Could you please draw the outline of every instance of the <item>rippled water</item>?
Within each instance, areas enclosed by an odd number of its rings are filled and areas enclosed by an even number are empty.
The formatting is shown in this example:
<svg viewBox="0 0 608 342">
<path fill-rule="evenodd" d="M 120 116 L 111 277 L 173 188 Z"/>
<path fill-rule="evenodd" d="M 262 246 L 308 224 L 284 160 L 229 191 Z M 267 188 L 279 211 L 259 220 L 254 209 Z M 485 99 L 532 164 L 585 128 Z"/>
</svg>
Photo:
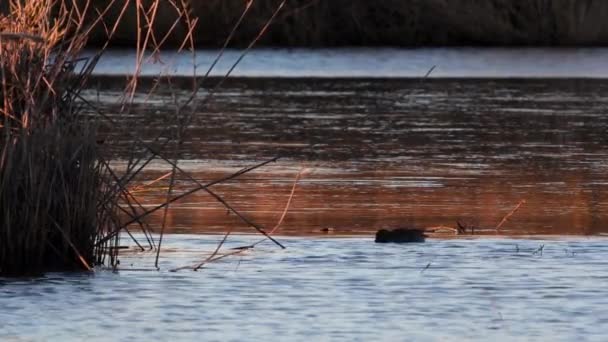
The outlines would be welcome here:
<svg viewBox="0 0 608 342">
<path fill-rule="evenodd" d="M 226 258 L 198 272 L 136 271 L 128 269 L 150 269 L 153 261 L 149 255 L 125 255 L 119 272 L 99 271 L 93 275 L 50 274 L 43 278 L 0 281 L 0 340 L 12 340 L 206 340 L 237 341 L 244 340 L 391 340 L 516 340 L 603 341 L 608 331 L 608 292 L 605 287 L 608 276 L 608 246 L 606 239 L 563 238 L 546 240 L 514 239 L 431 240 L 424 244 L 380 245 L 363 238 L 312 239 L 308 238 L 281 238 L 287 249 L 281 251 L 268 243 L 244 255 Z M 219 237 L 188 235 L 170 235 L 161 261 L 163 270 L 201 260 L 203 251 L 212 251 Z M 253 237 L 239 236 L 229 241 L 229 247 L 251 242 Z"/>
<path fill-rule="evenodd" d="M 426 79 L 357 79 L 352 77 L 416 77 L 437 63 L 436 76 L 603 77 L 604 50 L 485 50 L 431 50 L 425 51 L 374 51 L 376 59 L 365 58 L 364 51 L 297 54 L 254 51 L 254 58 L 237 69 L 237 75 L 350 77 L 346 79 L 231 79 L 195 117 L 176 156 L 180 165 L 201 182 L 213 180 L 259 161 L 281 155 L 279 162 L 213 188 L 244 214 L 267 228 L 278 222 L 297 172 L 305 168 L 289 211 L 278 233 L 286 251 L 267 243 L 251 251 L 222 259 L 199 271 L 168 271 L 206 258 L 221 238 L 217 235 L 168 235 L 164 241 L 160 272 L 153 268 L 154 253 L 124 250 L 119 271 L 98 270 L 93 274 L 51 274 L 35 279 L 0 279 L 0 340 L 306 340 L 557 340 L 604 341 L 608 319 L 608 241 L 605 237 L 467 238 L 430 239 L 426 244 L 374 245 L 370 236 L 376 229 L 412 225 L 427 227 L 455 226 L 457 220 L 477 229 L 476 234 L 605 234 L 608 230 L 608 140 L 608 80 Z M 173 204 L 166 219 L 170 232 L 201 233 L 250 230 L 207 195 L 199 192 Z M 165 130 L 173 112 L 172 93 L 163 87 L 155 98 L 138 92 L 130 116 L 113 116 L 123 127 L 149 141 Z M 83 93 L 111 115 L 118 112 L 116 79 L 98 77 L 100 92 L 90 90 Z M 132 140 L 120 128 L 104 129 L 108 145 L 117 147 L 112 163 L 121 168 Z M 163 201 L 167 180 L 134 192 L 138 200 L 149 208 Z M 141 185 L 164 174 L 170 167 L 157 159 L 138 180 Z M 260 237 L 232 235 L 225 249 L 251 243 Z M 126 62 L 120 52 L 103 61 L 116 70 Z M 179 176 L 176 194 L 194 187 L 193 182 Z M 497 232 L 494 227 L 519 203 L 523 204 Z M 331 235 L 362 235 L 366 237 L 318 238 L 319 233 Z M 158 228 L 159 215 L 147 218 L 153 228 Z M 160 71 L 158 64 L 145 70 L 150 75 Z M 189 84 L 184 78 L 175 82 L 182 89 Z M 177 62 L 175 73 L 188 74 Z M 188 91 L 178 89 L 174 94 L 183 98 Z"/>
<path fill-rule="evenodd" d="M 608 231 L 608 115 L 608 80 L 491 80 L 469 79 L 442 80 L 272 79 L 234 79 L 227 82 L 208 105 L 197 112 L 179 154 L 180 164 L 201 181 L 209 181 L 241 168 L 278 155 L 283 156 L 280 161 L 215 189 L 240 210 L 263 225 L 271 227 L 278 221 L 298 170 L 309 169 L 300 181 L 291 208 L 281 229 L 283 234 L 315 234 L 324 229 L 339 234 L 371 233 L 379 228 L 409 225 L 454 227 L 457 220 L 494 234 L 494 227 L 522 200 L 527 201 L 500 229 L 507 234 L 594 234 Z M 250 232 L 205 193 L 197 193 L 171 207 L 169 227 L 177 232 L 225 231 L 228 226 Z M 173 114 L 169 92 L 163 91 L 151 100 L 137 94 L 132 116 L 121 118 L 128 130 L 138 129 L 144 139 L 151 139 L 164 131 Z M 160 204 L 165 182 L 137 195 L 147 205 Z M 116 109 L 110 104 L 119 95 L 110 88 L 99 93 L 87 92 L 90 99 L 97 99 L 111 112 Z M 169 169 L 166 163 L 156 162 L 148 170 L 147 179 L 157 178 Z M 127 148 L 129 141 L 123 131 L 113 129 L 109 138 Z M 195 185 L 182 176 L 178 185 L 183 191 Z M 161 222 L 156 215 L 150 222 Z"/>
</svg>

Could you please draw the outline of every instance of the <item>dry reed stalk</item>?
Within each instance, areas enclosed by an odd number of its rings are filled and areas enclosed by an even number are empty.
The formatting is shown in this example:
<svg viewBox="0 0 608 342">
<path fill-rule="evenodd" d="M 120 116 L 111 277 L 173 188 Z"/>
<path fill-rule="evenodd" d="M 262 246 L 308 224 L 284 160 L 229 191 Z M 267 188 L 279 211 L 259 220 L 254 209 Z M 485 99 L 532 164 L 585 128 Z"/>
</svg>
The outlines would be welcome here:
<svg viewBox="0 0 608 342">
<path fill-rule="evenodd" d="M 446 232 L 450 232 L 454 234 L 454 235 L 458 235 L 459 233 L 459 229 L 457 228 L 452 227 L 448 226 L 440 225 L 439 226 L 435 226 L 427 227 L 424 228 L 425 232 L 433 233 L 437 234 L 441 234 Z"/>
<path fill-rule="evenodd" d="M 294 197 L 297 185 L 303 175 L 309 171 L 308 169 L 304 168 L 302 168 L 298 173 L 295 178 L 293 182 L 292 188 L 287 202 L 281 215 L 278 221 L 271 231 L 268 233 L 271 235 L 275 233 L 279 228 L 283 222 L 288 212 L 292 202 L 293 197 Z"/>
<path fill-rule="evenodd" d="M 160 247 L 165 228 L 165 220 L 168 210 L 170 204 L 186 195 L 202 190 L 206 192 L 232 212 L 244 222 L 255 229 L 260 233 L 280 247 L 285 248 L 283 245 L 269 235 L 261 226 L 250 220 L 234 208 L 221 197 L 211 190 L 210 186 L 218 182 L 204 185 L 177 166 L 177 159 L 172 161 L 166 158 L 162 159 L 172 166 L 170 186 L 165 203 L 147 212 L 147 214 L 160 209 L 164 209 L 160 239 L 154 266 L 158 268 L 158 262 L 160 254 Z M 207 78 L 212 69 L 222 56 L 223 52 L 234 33 L 248 12 L 253 1 L 248 1 L 239 20 L 229 35 L 223 47 L 202 80 L 194 79 L 192 94 L 180 106 L 176 101 L 176 120 L 180 121 L 180 115 L 187 106 L 192 107 L 190 113 L 185 118 L 176 134 L 178 136 L 182 136 L 184 132 L 184 128 L 188 126 L 193 117 L 194 112 L 200 105 L 200 103 L 191 106 L 203 81 Z M 257 35 L 251 42 L 224 76 L 201 102 L 205 105 L 217 89 L 222 85 L 224 80 L 229 77 L 232 72 L 250 50 L 259 40 L 269 27 L 285 4 L 286 0 L 284 0 L 279 5 Z M 179 196 L 171 199 L 171 193 L 173 185 L 173 180 L 177 171 L 186 176 L 195 183 L 197 187 Z M 237 176 L 243 173 L 239 171 L 232 176 Z M 254 168 L 244 169 L 247 173 Z M 225 239 L 230 235 L 230 231 L 225 235 Z M 152 153 L 158 155 L 151 148 Z M 151 159 L 149 158 L 145 163 L 147 164 Z M 266 162 L 259 165 L 262 166 L 269 162 Z M 223 241 L 218 248 L 222 246 Z"/>
<path fill-rule="evenodd" d="M 273 228 L 268 234 L 267 238 L 260 240 L 252 245 L 235 248 L 241 253 L 246 250 L 251 249 L 270 238 L 282 224 L 284 219 L 288 212 L 292 202 L 293 197 L 294 197 L 297 185 L 302 175 L 309 171 L 307 168 L 302 168 L 295 177 L 290 194 L 280 217 L 278 221 Z M 230 233 L 230 230 L 225 236 L 221 243 L 212 255 L 200 264 L 195 267 L 194 270 L 197 270 L 207 263 L 215 261 L 234 254 L 230 253 L 219 258 L 214 258 L 218 253 L 221 246 L 225 241 Z"/>
<path fill-rule="evenodd" d="M 10 13 L 0 16 L 0 120 L 2 127 L 0 134 L 0 149 L 2 157 L 0 161 L 0 275 L 14 275 L 36 273 L 51 269 L 82 269 L 91 270 L 95 255 L 93 241 L 98 230 L 99 214 L 96 210 L 96 199 L 102 189 L 102 170 L 96 162 L 98 151 L 94 138 L 96 130 L 93 122 L 83 119 L 73 96 L 88 76 L 90 61 L 79 59 L 79 54 L 86 41 L 86 28 L 79 8 L 69 9 L 64 1 L 46 0 L 31 2 L 10 0 Z M 51 20 L 52 12 L 58 12 L 59 18 Z"/>
<path fill-rule="evenodd" d="M 221 248 L 232 232 L 231 228 L 224 236 L 214 251 L 209 256 L 199 263 L 192 266 L 185 266 L 172 269 L 171 272 L 176 272 L 181 270 L 190 269 L 194 271 L 197 271 L 205 265 L 209 263 L 217 261 L 227 257 L 243 253 L 248 250 L 255 248 L 259 244 L 267 240 L 267 238 L 258 241 L 250 245 L 238 247 L 228 253 L 218 256 Z M 294 197 L 297 185 L 302 176 L 309 171 L 307 168 L 302 168 L 295 177 L 287 202 L 278 221 L 273 228 L 268 234 L 268 237 L 275 233 L 282 223 L 289 210 L 293 197 Z"/>
<path fill-rule="evenodd" d="M 34 2 L 10 1 L 10 12 L 0 18 L 0 276 L 42 272 L 53 269 L 79 269 L 90 270 L 96 265 L 106 265 L 116 269 L 119 262 L 120 233 L 124 231 L 140 249 L 145 249 L 130 232 L 130 224 L 137 224 L 145 236 L 151 249 L 156 248 L 157 265 L 169 204 L 203 189 L 255 229 L 282 247 L 258 225 L 243 216 L 208 187 L 237 177 L 276 160 L 276 158 L 203 185 L 178 166 L 177 148 L 172 152 L 173 158 L 164 157 L 166 147 L 179 145 L 184 140 L 184 133 L 196 110 L 209 101 L 208 97 L 191 105 L 200 87 L 199 78 L 194 77 L 192 94 L 181 104 L 175 99 L 175 111 L 172 136 L 166 137 L 162 132 L 152 144 L 146 143 L 131 128 L 123 127 L 79 95 L 99 58 L 116 32 L 131 2 L 127 0 L 111 0 L 106 7 L 98 8 L 88 0 L 79 3 L 66 0 L 45 0 Z M 190 17 L 186 0 L 166 0 L 177 14 L 177 19 L 161 39 L 157 39 L 154 24 L 158 18 L 161 0 L 147 2 L 136 0 L 138 30 L 136 66 L 120 100 L 120 114 L 130 114 L 146 50 L 156 54 L 181 21 L 189 28 L 180 48 L 194 50 L 193 33 L 197 20 Z M 130 185 L 153 159 L 160 159 L 171 166 L 171 179 L 165 202 L 151 209 L 144 208 L 134 196 Z M 118 128 L 133 140 L 125 170 L 114 170 L 110 164 L 112 142 L 100 145 L 96 132 L 103 126 Z M 107 42 L 88 60 L 79 57 L 95 25 L 102 26 L 107 36 Z M 161 208 L 165 210 L 160 240 L 156 246 L 149 227 L 142 219 Z M 178 172 L 197 184 L 194 188 L 173 197 L 173 182 Z M 235 68 L 249 50 L 261 37 L 284 5 L 284 0 L 231 69 Z M 119 6 L 118 20 L 108 23 L 103 19 L 113 5 Z M 217 58 L 203 79 L 208 76 L 236 31 L 238 25 L 233 28 Z M 242 13 L 239 25 L 251 7 L 252 1 L 248 1 Z M 146 95 L 152 97 L 155 87 Z"/>
<path fill-rule="evenodd" d="M 525 201 L 527 200 L 523 199 L 507 214 L 506 214 L 495 228 L 496 232 L 497 231 L 502 227 L 504 223 L 506 223 L 509 218 L 524 204 L 527 202 Z"/>
<path fill-rule="evenodd" d="M 42 272 L 54 269 L 92 269 L 92 265 L 106 263 L 117 265 L 118 237 L 99 243 L 102 238 L 122 225 L 121 206 L 128 193 L 104 160 L 96 138 L 98 120 L 83 115 L 82 107 L 77 100 L 101 52 L 88 60 L 79 58 L 92 28 L 102 21 L 108 8 L 96 9 L 96 17 L 90 21 L 91 2 L 87 1 L 81 4 L 62 0 L 25 1 L 11 0 L 9 13 L 0 16 L 0 73 L 1 81 L 0 104 L 1 140 L 0 179 L 0 275 L 16 275 Z"/>
<path fill-rule="evenodd" d="M 172 172 L 168 172 L 163 175 L 144 184 L 142 184 L 137 186 L 133 186 L 130 190 L 131 193 L 135 193 L 143 191 L 145 191 L 147 187 L 151 186 L 171 176 Z"/>
</svg>

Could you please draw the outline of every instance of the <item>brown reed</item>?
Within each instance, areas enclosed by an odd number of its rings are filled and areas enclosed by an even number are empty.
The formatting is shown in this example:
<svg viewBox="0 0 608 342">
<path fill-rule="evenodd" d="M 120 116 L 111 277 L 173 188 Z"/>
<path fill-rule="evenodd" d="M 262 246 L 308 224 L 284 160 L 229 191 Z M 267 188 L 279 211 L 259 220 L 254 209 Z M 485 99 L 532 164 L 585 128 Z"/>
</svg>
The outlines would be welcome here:
<svg viewBox="0 0 608 342">
<path fill-rule="evenodd" d="M 105 27 L 109 39 L 112 35 L 116 26 L 104 22 L 107 11 L 116 1 L 110 1 L 107 8 L 92 7 L 90 1 L 49 0 L 33 1 L 10 0 L 8 11 L 0 17 L 0 275 L 18 275 L 37 274 L 51 270 L 92 270 L 96 264 L 115 266 L 117 262 L 119 236 L 101 242 L 107 235 L 122 230 L 133 236 L 124 224 L 125 218 L 139 215 L 136 202 L 127 190 L 125 178 L 134 178 L 131 170 L 119 173 L 109 166 L 106 148 L 98 134 L 98 129 L 103 123 L 103 118 L 92 115 L 80 95 L 104 49 L 86 59 L 81 56 L 92 29 L 98 25 Z M 150 8 L 142 4 L 142 10 L 149 22 Z M 154 44 L 144 42 L 139 48 L 143 50 Z M 143 30 L 147 37 L 153 34 L 149 31 Z M 146 234 L 152 247 L 153 243 Z"/>
<path fill-rule="evenodd" d="M 97 161 L 98 153 L 95 124 L 83 117 L 74 95 L 78 92 L 91 69 L 90 61 L 79 59 L 79 54 L 85 43 L 87 34 L 82 13 L 78 8 L 68 9 L 63 2 L 50 0 L 24 1 L 10 0 L 10 13 L 0 16 L 0 245 L 0 275 L 15 275 L 35 273 L 51 269 L 91 269 L 94 262 L 94 239 L 99 227 L 100 213 L 96 209 L 97 198 L 102 190 L 103 171 Z M 55 21 L 50 19 L 53 12 L 61 14 Z"/>
<path fill-rule="evenodd" d="M 152 142 L 144 142 L 133 127 L 125 127 L 81 96 L 95 66 L 129 9 L 134 9 L 137 20 L 136 67 L 127 82 L 118 103 L 120 110 L 115 115 L 130 114 L 142 63 L 155 54 L 180 25 L 187 27 L 180 49 L 195 50 L 193 35 L 196 21 L 189 16 L 190 10 L 187 0 L 108 0 L 103 7 L 90 0 L 45 0 L 35 1 L 9 0 L 9 5 L 0 16 L 0 276 L 16 276 L 41 273 L 53 270 L 91 270 L 99 264 L 116 269 L 119 263 L 120 240 L 123 232 L 143 251 L 147 248 L 130 233 L 134 226 L 143 232 L 149 248 L 157 250 L 155 266 L 158 261 L 168 208 L 173 203 L 197 191 L 205 191 L 251 226 L 281 247 L 264 229 L 241 214 L 221 197 L 210 190 L 211 186 L 232 179 L 276 160 L 272 159 L 203 185 L 178 166 L 178 147 L 184 138 L 185 129 L 195 113 L 208 99 L 198 100 L 197 95 L 201 80 L 193 76 L 193 90 L 181 104 L 176 97 L 174 121 Z M 155 159 L 166 163 L 171 169 L 165 202 L 153 208 L 144 208 L 134 195 L 132 183 L 145 168 Z M 118 130 L 132 140 L 132 148 L 123 168 L 112 167 L 113 143 L 97 133 L 109 127 Z M 94 29 L 101 27 L 107 40 L 92 57 L 82 58 L 82 52 Z M 143 219 L 159 209 L 164 209 L 160 238 L 156 243 L 149 226 Z M 163 6 L 168 6 L 175 14 L 173 24 L 161 34 L 154 31 Z M 195 183 L 194 188 L 173 195 L 173 181 L 178 174 Z M 256 43 L 284 4 L 284 0 L 250 46 Z M 113 17 L 108 21 L 107 14 L 114 10 Z M 224 45 L 233 37 L 230 33 Z M 248 3 L 242 17 L 248 12 Z M 165 156 L 168 150 L 172 157 Z"/>
</svg>

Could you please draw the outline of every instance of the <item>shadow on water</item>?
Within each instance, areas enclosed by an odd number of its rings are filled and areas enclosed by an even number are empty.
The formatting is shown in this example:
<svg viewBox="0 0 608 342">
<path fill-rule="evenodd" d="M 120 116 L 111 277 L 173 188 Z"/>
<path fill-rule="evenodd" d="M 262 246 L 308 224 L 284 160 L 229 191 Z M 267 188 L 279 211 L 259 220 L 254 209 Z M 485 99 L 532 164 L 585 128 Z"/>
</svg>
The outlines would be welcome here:
<svg viewBox="0 0 608 342">
<path fill-rule="evenodd" d="M 608 178 L 608 157 L 606 135 L 608 124 L 608 82 L 598 80 L 400 80 L 230 79 L 204 111 L 198 112 L 180 152 L 181 164 L 201 180 L 211 180 L 257 160 L 283 155 L 282 161 L 231 183 L 217 186 L 218 192 L 249 216 L 270 227 L 279 219 L 296 174 L 301 167 L 311 168 L 300 182 L 290 210 L 282 226 L 282 234 L 314 234 L 325 228 L 336 234 L 367 234 L 384 227 L 456 225 L 457 220 L 473 226 L 492 228 L 523 199 L 527 201 L 500 229 L 506 234 L 590 234 L 607 232 Z M 169 226 L 176 232 L 206 232 L 223 231 L 239 222 L 202 192 L 177 203 L 170 209 Z M 170 93 L 150 101 L 142 94 L 136 97 L 135 114 L 124 119 L 124 124 L 144 127 L 144 137 L 150 139 L 162 131 L 168 115 L 172 115 Z M 111 111 L 114 92 L 109 88 L 97 94 L 92 90 L 86 95 Z M 154 186 L 137 194 L 147 206 L 162 202 Z M 160 164 L 145 175 L 148 180 L 162 175 L 169 168 Z M 123 146 L 129 143 L 123 136 L 108 132 L 108 138 Z M 127 157 L 117 149 L 116 164 Z M 179 184 L 184 191 L 193 185 L 183 180 Z"/>
</svg>

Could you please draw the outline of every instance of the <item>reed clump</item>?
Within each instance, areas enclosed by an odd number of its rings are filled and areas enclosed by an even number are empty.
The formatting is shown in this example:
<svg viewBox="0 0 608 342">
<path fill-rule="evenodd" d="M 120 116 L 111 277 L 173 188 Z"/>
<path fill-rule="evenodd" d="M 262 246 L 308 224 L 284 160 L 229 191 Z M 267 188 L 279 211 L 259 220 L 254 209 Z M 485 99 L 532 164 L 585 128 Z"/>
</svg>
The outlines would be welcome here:
<svg viewBox="0 0 608 342">
<path fill-rule="evenodd" d="M 118 118 L 132 113 L 141 65 L 160 52 L 162 46 L 181 24 L 188 29 L 179 48 L 195 52 L 193 34 L 197 21 L 191 18 L 186 0 L 110 0 L 103 6 L 92 0 L 44 0 L 34 1 L 10 0 L 0 13 L 0 276 L 16 276 L 42 273 L 55 270 L 91 270 L 99 264 L 117 269 L 121 235 L 128 235 L 141 251 L 156 249 L 155 267 L 157 267 L 170 204 L 199 191 L 206 192 L 245 222 L 279 246 L 284 247 L 256 224 L 240 213 L 209 188 L 214 185 L 228 181 L 279 159 L 274 158 L 226 177 L 203 184 L 178 166 L 178 149 L 193 115 L 209 98 L 198 99 L 197 92 L 205 78 L 193 77 L 193 90 L 183 101 L 174 93 L 174 114 L 162 132 L 153 141 L 144 141 L 137 132 L 138 127 L 125 127 Z M 131 6 L 135 6 L 135 16 L 139 18 L 136 42 L 136 65 L 111 115 L 96 107 L 82 94 L 95 66 Z M 142 180 L 141 173 L 154 161 L 165 163 L 171 170 L 164 202 L 151 207 L 142 205 L 133 193 L 134 182 Z M 85 58 L 81 57 L 93 30 L 101 27 L 107 40 L 98 51 Z M 108 140 L 97 133 L 110 130 L 119 132 L 120 138 L 130 141 L 130 148 L 122 153 L 124 160 L 117 161 L 114 149 L 119 148 L 119 142 Z M 144 219 L 159 210 L 163 213 L 159 239 L 155 241 L 150 226 Z M 172 8 L 174 21 L 167 31 L 157 32 L 155 22 L 171 14 L 160 9 L 167 4 Z M 274 11 L 251 45 L 255 44 L 285 4 L 284 0 Z M 177 177 L 183 177 L 194 185 L 189 189 L 174 189 Z M 131 228 L 140 230 L 147 241 L 141 243 L 131 232 Z M 108 18 L 108 13 L 117 8 L 121 14 Z M 249 11 L 248 5 L 242 13 L 243 18 Z M 118 162 L 121 167 L 113 167 L 112 162 Z M 225 46 L 233 36 L 228 35 Z"/>
<path fill-rule="evenodd" d="M 0 275 L 16 275 L 33 274 L 51 270 L 90 269 L 95 262 L 96 251 L 95 240 L 104 228 L 104 212 L 97 209 L 104 190 L 104 171 L 99 161 L 95 122 L 83 115 L 82 106 L 75 100 L 91 69 L 90 61 L 79 59 L 79 55 L 86 42 L 88 32 L 80 9 L 67 7 L 62 1 L 49 0 L 31 1 L 10 0 L 10 12 L 0 17 Z"/>
</svg>

